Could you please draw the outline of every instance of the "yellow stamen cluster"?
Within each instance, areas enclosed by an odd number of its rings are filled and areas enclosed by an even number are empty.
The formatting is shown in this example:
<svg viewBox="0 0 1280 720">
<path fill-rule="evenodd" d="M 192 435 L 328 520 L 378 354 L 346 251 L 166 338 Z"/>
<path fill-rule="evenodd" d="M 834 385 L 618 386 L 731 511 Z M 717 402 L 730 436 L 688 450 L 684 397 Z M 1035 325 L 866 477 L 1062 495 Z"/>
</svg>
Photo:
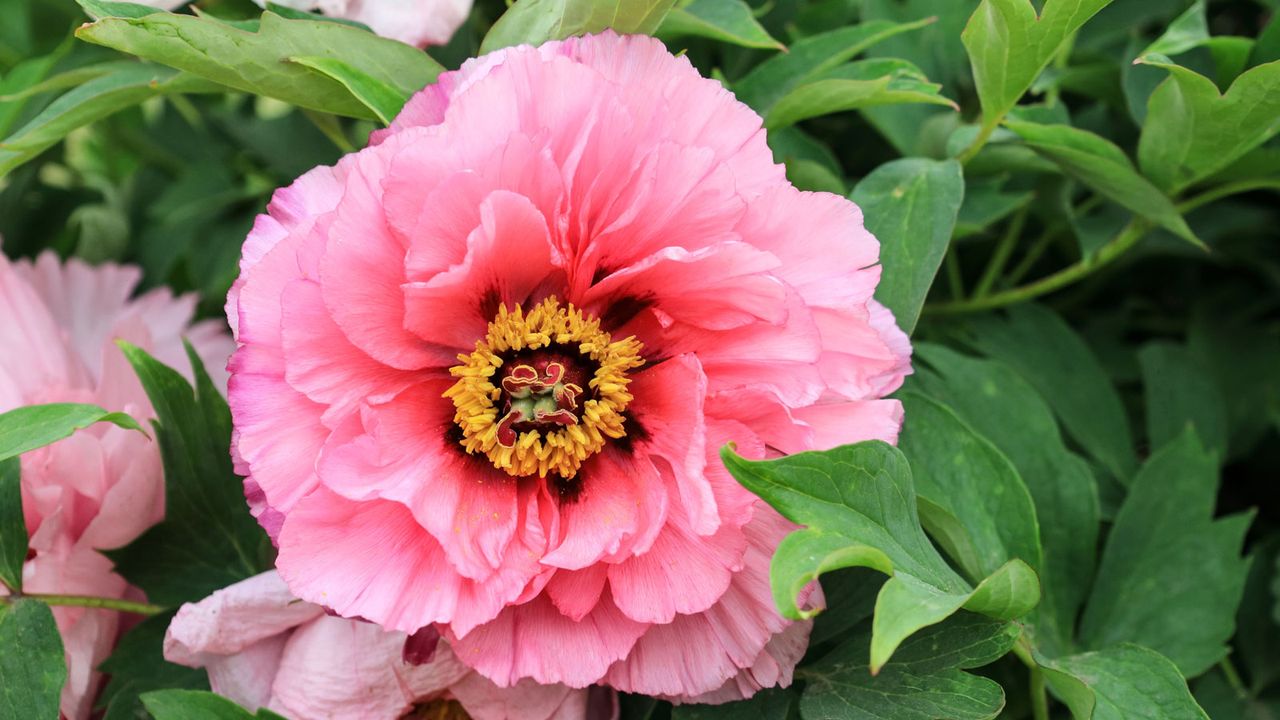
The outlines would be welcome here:
<svg viewBox="0 0 1280 720">
<path fill-rule="evenodd" d="M 459 380 L 443 394 L 455 404 L 455 421 L 464 433 L 461 443 L 468 453 L 484 453 L 496 467 L 514 476 L 546 476 L 553 471 L 565 479 L 572 478 L 584 461 L 603 448 L 608 439 L 625 437 L 623 413 L 633 396 L 627 391 L 629 371 L 644 364 L 639 352 L 643 345 L 632 336 L 615 342 L 600 327 L 599 320 L 584 314 L 571 305 L 562 308 L 556 298 L 547 299 L 524 312 L 519 305 L 509 311 L 503 304 L 488 326 L 488 332 L 471 353 L 458 355 L 459 363 L 449 371 Z M 597 368 L 589 384 L 588 397 L 581 404 L 578 423 L 550 431 L 528 430 L 520 433 L 513 447 L 502 446 L 498 439 L 498 426 L 503 410 L 501 403 L 503 392 L 495 377 L 506 355 L 553 346 L 566 352 L 575 350 Z"/>
</svg>

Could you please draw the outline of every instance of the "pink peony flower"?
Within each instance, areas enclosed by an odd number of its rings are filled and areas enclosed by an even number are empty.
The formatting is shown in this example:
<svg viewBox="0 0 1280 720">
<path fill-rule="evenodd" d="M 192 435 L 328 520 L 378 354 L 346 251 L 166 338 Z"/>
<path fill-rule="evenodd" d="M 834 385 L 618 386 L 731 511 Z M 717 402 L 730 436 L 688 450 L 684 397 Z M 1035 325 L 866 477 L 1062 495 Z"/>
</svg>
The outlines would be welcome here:
<svg viewBox="0 0 1280 720">
<path fill-rule="evenodd" d="M 790 681 L 810 627 L 778 616 L 769 591 L 768 560 L 791 526 L 727 475 L 716 453 L 727 441 L 754 458 L 870 439 L 896 440 L 901 406 L 884 398 L 909 372 L 909 344 L 888 311 L 870 299 L 879 277 L 878 248 L 855 205 L 836 195 L 796 191 L 772 160 L 759 117 L 654 39 L 605 34 L 498 52 L 472 61 L 420 92 L 371 147 L 308 173 L 278 194 L 247 240 L 227 311 L 239 345 L 231 366 L 230 399 L 238 433 L 235 447 L 255 512 L 279 543 L 278 571 L 298 597 L 406 633 L 437 623 L 461 661 L 503 687 L 528 679 L 580 688 L 603 681 L 618 689 L 685 700 L 724 701 Z"/>
<path fill-rule="evenodd" d="M 440 714 L 424 711 L 420 717 L 458 717 L 445 711 L 450 702 L 458 704 L 473 720 L 605 720 L 616 715 L 616 699 L 607 689 L 575 690 L 562 685 L 539 685 L 527 680 L 509 689 L 499 688 L 458 661 L 445 643 L 439 643 L 427 661 L 413 665 L 402 658 L 407 636 L 366 622 L 329 616 L 320 606 L 296 600 L 274 570 L 246 580 L 219 591 L 198 603 L 184 605 L 172 621 L 165 639 L 165 657 L 171 662 L 207 669 L 212 689 L 252 710 L 264 707 L 299 720 L 396 720 L 418 706 L 429 705 Z"/>
<path fill-rule="evenodd" d="M 120 337 L 148 350 L 162 361 L 182 369 L 189 365 L 180 338 L 189 337 L 217 381 L 226 386 L 222 367 L 233 348 L 220 323 L 206 322 L 188 326 L 195 306 L 195 297 L 174 298 L 167 290 L 155 290 L 130 299 L 141 273 L 135 268 L 113 265 L 91 267 L 76 259 L 62 263 L 49 251 L 34 262 L 11 263 L 0 254 L 0 401 L 0 413 L 25 405 L 58 402 L 94 403 L 144 420 L 155 415 L 142 387 L 114 340 Z M 125 545 L 163 517 L 163 477 L 158 448 L 142 434 L 101 423 L 54 444 L 21 456 L 23 510 L 33 555 L 24 566 L 24 590 L 34 593 L 95 595 L 116 598 L 140 594 L 112 571 L 111 561 L 97 551 Z M 69 677 L 62 694 L 62 713 L 72 720 L 88 717 L 98 679 L 97 666 L 109 653 L 116 639 L 119 617 L 117 612 L 57 606 L 53 611 L 65 645 Z"/>
<path fill-rule="evenodd" d="M 447 44 L 455 31 L 467 20 L 473 0 L 281 0 L 280 5 L 306 11 L 318 10 L 328 16 L 352 20 L 366 25 L 377 34 L 419 47 Z"/>
</svg>

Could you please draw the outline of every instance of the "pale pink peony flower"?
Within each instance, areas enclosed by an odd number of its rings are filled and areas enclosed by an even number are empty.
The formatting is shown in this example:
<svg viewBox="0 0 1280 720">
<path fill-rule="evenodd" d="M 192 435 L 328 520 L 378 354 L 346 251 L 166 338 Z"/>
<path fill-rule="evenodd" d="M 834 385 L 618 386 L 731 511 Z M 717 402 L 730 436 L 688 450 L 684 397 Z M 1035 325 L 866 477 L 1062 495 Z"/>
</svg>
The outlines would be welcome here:
<svg viewBox="0 0 1280 720">
<path fill-rule="evenodd" d="M 366 25 L 377 34 L 419 47 L 446 44 L 455 32 L 466 20 L 471 10 L 472 0 L 282 0 L 277 4 L 305 11 L 319 11 L 328 16 L 352 20 Z M 263 0 L 254 0 L 264 5 Z"/>
<path fill-rule="evenodd" d="M 295 595 L 405 633 L 438 623 L 460 660 L 503 687 L 528 679 L 579 687 L 605 682 L 619 689 L 683 700 L 725 701 L 790 681 L 810 627 L 778 616 L 767 583 L 770 556 L 792 526 L 730 478 L 716 454 L 727 441 L 753 459 L 869 439 L 896 440 L 902 408 L 884 397 L 909 373 L 909 344 L 888 311 L 870 299 L 879 278 L 878 247 L 855 205 L 836 195 L 796 191 L 772 160 L 759 117 L 654 39 L 605 34 L 498 52 L 469 62 L 419 93 L 374 144 L 279 191 L 245 243 L 240 277 L 227 302 L 238 344 L 230 387 L 238 459 L 256 515 L 279 542 L 278 569 Z"/>
<path fill-rule="evenodd" d="M 225 387 L 226 375 L 222 369 L 233 347 L 220 323 L 206 322 L 189 325 L 195 306 L 195 297 L 174 298 L 167 290 L 155 290 L 130 299 L 141 273 L 135 268 L 110 264 L 92 267 L 74 259 L 63 264 L 49 251 L 33 263 L 0 261 L 0 413 L 25 405 L 58 402 L 92 403 L 145 420 L 155 416 L 147 396 L 114 339 L 126 339 L 177 368 L 189 367 L 181 339 L 188 336 L 220 386 Z M 124 546 L 162 518 L 164 497 L 162 469 L 157 445 L 139 433 L 100 423 L 54 444 L 21 456 L 23 510 L 33 555 L 24 566 L 24 590 L 34 593 L 91 595 L 116 598 L 139 594 L 112 570 L 111 562 L 97 550 Z M 74 720 L 88 717 L 98 679 L 97 666 L 109 653 L 118 633 L 118 612 L 56 606 L 54 615 L 63 638 L 69 673 L 61 703 L 63 715 Z"/>
<path fill-rule="evenodd" d="M 396 720 L 417 707 L 430 704 L 439 715 L 426 711 L 421 717 L 456 717 L 443 706 L 452 700 L 474 720 L 605 720 L 616 715 L 616 698 L 604 688 L 574 690 L 563 685 L 539 685 L 527 680 L 511 688 L 499 688 L 457 660 L 445 642 L 438 643 L 425 661 L 413 665 L 402 658 L 407 636 L 370 623 L 330 616 L 319 606 L 297 600 L 273 570 L 218 591 L 198 603 L 183 605 L 169 627 L 163 648 L 168 661 L 207 669 L 212 689 L 251 710 L 264 707 L 298 720 Z"/>
</svg>

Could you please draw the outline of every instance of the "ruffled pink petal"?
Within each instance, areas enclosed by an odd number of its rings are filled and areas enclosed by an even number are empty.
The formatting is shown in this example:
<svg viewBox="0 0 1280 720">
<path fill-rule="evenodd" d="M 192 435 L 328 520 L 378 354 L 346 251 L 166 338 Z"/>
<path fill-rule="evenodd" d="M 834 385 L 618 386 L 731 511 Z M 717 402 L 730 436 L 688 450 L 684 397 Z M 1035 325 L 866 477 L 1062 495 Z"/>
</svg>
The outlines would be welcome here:
<svg viewBox="0 0 1280 720">
<path fill-rule="evenodd" d="M 409 711 L 416 702 L 438 695 L 470 671 L 442 647 L 430 664 L 414 665 L 405 664 L 400 657 L 405 638 L 404 634 L 388 632 L 371 623 L 322 616 L 297 629 L 287 642 L 273 686 L 274 708 L 290 717 L 323 719 L 358 718 L 369 720 L 396 720 Z"/>
<path fill-rule="evenodd" d="M 620 269 L 592 285 L 579 303 L 588 308 L 606 308 L 616 302 L 642 299 L 678 321 L 713 330 L 732 329 L 758 320 L 777 325 L 785 320 L 785 289 L 781 282 L 766 273 L 779 265 L 776 257 L 740 242 L 732 241 L 692 251 L 677 247 L 666 248 L 636 263 Z M 608 309 L 596 314 L 608 315 Z"/>
<path fill-rule="evenodd" d="M 455 363 L 454 352 L 444 348 L 430 346 L 404 328 L 405 302 L 401 286 L 405 281 L 404 264 L 406 248 L 387 224 L 382 205 L 382 181 L 400 143 L 394 136 L 382 144 L 352 156 L 342 199 L 335 211 L 320 265 L 320 279 L 326 306 L 333 319 L 352 343 L 377 361 L 400 370 L 416 370 L 428 367 L 447 367 Z"/>
<path fill-rule="evenodd" d="M 319 463 L 320 477 L 327 488 L 354 501 L 378 498 L 400 502 L 411 511 L 416 521 L 439 541 L 454 568 L 469 579 L 484 580 L 500 567 L 517 532 L 519 504 L 516 480 L 492 467 L 483 457 L 469 456 L 451 437 L 454 407 L 442 394 L 452 383 L 450 379 L 419 383 L 384 404 L 365 408 L 357 430 L 333 433 Z"/>
<path fill-rule="evenodd" d="M 298 601 L 275 570 L 252 577 L 215 592 L 199 602 L 184 604 L 171 622 L 165 637 L 164 655 L 171 662 L 193 666 L 202 665 L 206 655 L 231 655 L 265 639 L 285 632 L 323 614 L 322 607 Z"/>
<path fill-rule="evenodd" d="M 881 315 L 880 328 L 872 326 L 870 307 L 840 310 L 814 308 L 813 315 L 822 336 L 823 352 L 818 364 L 825 382 L 830 390 L 852 400 L 868 399 L 882 396 L 899 386 L 909 370 L 910 347 L 904 335 L 893 323 L 892 316 L 885 322 Z M 877 305 L 885 315 L 889 312 Z"/>
<path fill-rule="evenodd" d="M 902 404 L 898 401 L 885 399 L 826 403 L 793 410 L 796 419 L 813 430 L 813 448 L 823 450 L 842 445 L 874 439 L 896 444 L 903 417 Z"/>
<path fill-rule="evenodd" d="M 637 445 L 671 472 L 685 512 L 689 514 L 689 526 L 698 534 L 706 535 L 715 532 L 720 523 L 712 490 L 703 472 L 706 464 L 706 430 L 703 415 L 703 401 L 706 394 L 707 381 L 696 355 L 686 354 L 666 361 L 636 374 L 629 388 L 635 399 L 629 407 L 635 426 L 629 431 L 640 435 Z"/>
<path fill-rule="evenodd" d="M 799 191 L 787 184 L 779 184 L 753 201 L 736 229 L 744 240 L 778 257 L 782 263 L 775 273 L 798 291 L 808 306 L 842 308 L 864 305 L 871 297 L 879 278 L 878 262 L 879 243 L 864 227 L 861 211 L 855 204 L 842 197 L 828 193 Z"/>
<path fill-rule="evenodd" d="M 297 504 L 288 514 L 280 536 L 277 569 L 298 597 L 331 608 L 340 615 L 365 618 L 388 628 L 411 633 L 430 623 L 453 623 L 459 627 L 469 627 L 497 616 L 503 607 L 517 597 L 537 571 L 536 558 L 525 548 L 512 545 L 501 568 L 483 582 L 468 581 L 452 568 L 440 543 L 415 521 L 409 510 L 399 503 L 379 500 L 352 502 L 321 487 Z"/>
<path fill-rule="evenodd" d="M 324 408 L 292 389 L 282 376 L 239 371 L 252 356 L 250 348 L 243 347 L 232 357 L 233 374 L 229 383 L 229 402 L 237 434 L 237 452 L 251 470 L 253 480 L 269 505 L 279 512 L 288 512 L 296 502 L 313 490 L 318 483 L 314 468 L 314 460 L 319 454 L 328 432 L 320 421 Z"/>
<path fill-rule="evenodd" d="M 647 458 L 629 456 L 618 450 L 607 448 L 583 464 L 574 481 L 580 488 L 577 493 L 561 500 L 559 510 L 561 538 L 540 560 L 544 565 L 571 570 L 582 569 L 607 557 L 621 557 L 645 551 L 652 543 L 662 525 L 668 509 L 667 491 L 659 473 Z"/>
<path fill-rule="evenodd" d="M 579 570 L 557 570 L 545 586 L 545 592 L 557 609 L 563 614 L 575 622 L 579 621 L 595 607 L 601 596 L 608 578 L 610 565 L 598 563 Z"/>
<path fill-rule="evenodd" d="M 588 689 L 572 689 L 563 685 L 545 685 L 526 679 L 506 688 L 500 687 L 477 673 L 472 672 L 450 686 L 449 692 L 463 707 L 472 720 L 549 720 L 562 717 L 566 720 L 583 720 L 587 717 L 586 712 Z"/>
<path fill-rule="evenodd" d="M 562 615 L 547 598 L 541 596 L 525 604 L 506 608 L 494 621 L 476 628 L 464 637 L 455 639 L 451 643 L 459 659 L 501 687 L 510 687 L 526 677 L 545 684 L 562 683 L 571 687 L 584 687 L 594 683 L 602 677 L 611 664 L 624 657 L 649 625 L 630 620 L 617 609 L 606 594 L 590 613 L 576 622 Z"/>
<path fill-rule="evenodd" d="M 505 191 L 497 191 L 485 198 L 480 205 L 481 224 L 468 236 L 466 257 L 461 263 L 425 282 L 412 282 L 405 285 L 406 326 L 424 340 L 443 346 L 467 349 L 483 336 L 500 303 L 513 310 L 516 305 L 528 306 L 538 299 L 533 293 L 556 272 L 546 218 L 527 198 Z"/>
<path fill-rule="evenodd" d="M 799 621 L 791 624 L 782 631 L 772 637 L 751 667 L 743 669 L 718 689 L 700 695 L 664 696 L 664 699 L 677 703 L 717 704 L 750 698 L 761 689 L 776 687 L 789 687 L 792 681 L 795 667 L 806 653 L 813 621 Z"/>
<path fill-rule="evenodd" d="M 745 529 L 749 542 L 742 571 L 735 574 L 729 587 L 717 604 L 704 613 L 677 616 L 671 624 L 654 625 L 639 639 L 626 659 L 614 664 L 607 675 L 608 684 L 622 691 L 667 696 L 695 696 L 718 689 L 742 669 L 752 667 L 771 638 L 789 625 L 777 612 L 773 603 L 768 576 L 769 560 L 779 541 L 793 527 L 769 508 L 761 506 Z"/>
</svg>

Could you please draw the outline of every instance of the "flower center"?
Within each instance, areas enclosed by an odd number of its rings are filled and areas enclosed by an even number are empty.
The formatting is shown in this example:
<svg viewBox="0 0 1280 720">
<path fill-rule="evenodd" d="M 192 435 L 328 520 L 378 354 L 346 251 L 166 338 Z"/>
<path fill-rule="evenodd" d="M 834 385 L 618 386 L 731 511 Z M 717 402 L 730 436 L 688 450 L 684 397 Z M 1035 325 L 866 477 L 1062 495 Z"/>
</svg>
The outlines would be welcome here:
<svg viewBox="0 0 1280 720">
<path fill-rule="evenodd" d="M 632 397 L 627 391 L 629 371 L 642 366 L 641 345 L 633 336 L 616 342 L 599 328 L 599 320 L 550 298 L 524 312 L 518 304 L 512 312 L 502 305 L 473 352 L 459 356 L 459 363 L 449 370 L 459 380 L 443 394 L 455 404 L 455 420 L 463 435 L 461 443 L 468 453 L 484 453 L 495 466 L 513 476 L 547 476 L 551 471 L 566 479 L 573 478 L 583 461 L 603 448 L 609 438 L 624 438 L 624 412 Z"/>
</svg>

